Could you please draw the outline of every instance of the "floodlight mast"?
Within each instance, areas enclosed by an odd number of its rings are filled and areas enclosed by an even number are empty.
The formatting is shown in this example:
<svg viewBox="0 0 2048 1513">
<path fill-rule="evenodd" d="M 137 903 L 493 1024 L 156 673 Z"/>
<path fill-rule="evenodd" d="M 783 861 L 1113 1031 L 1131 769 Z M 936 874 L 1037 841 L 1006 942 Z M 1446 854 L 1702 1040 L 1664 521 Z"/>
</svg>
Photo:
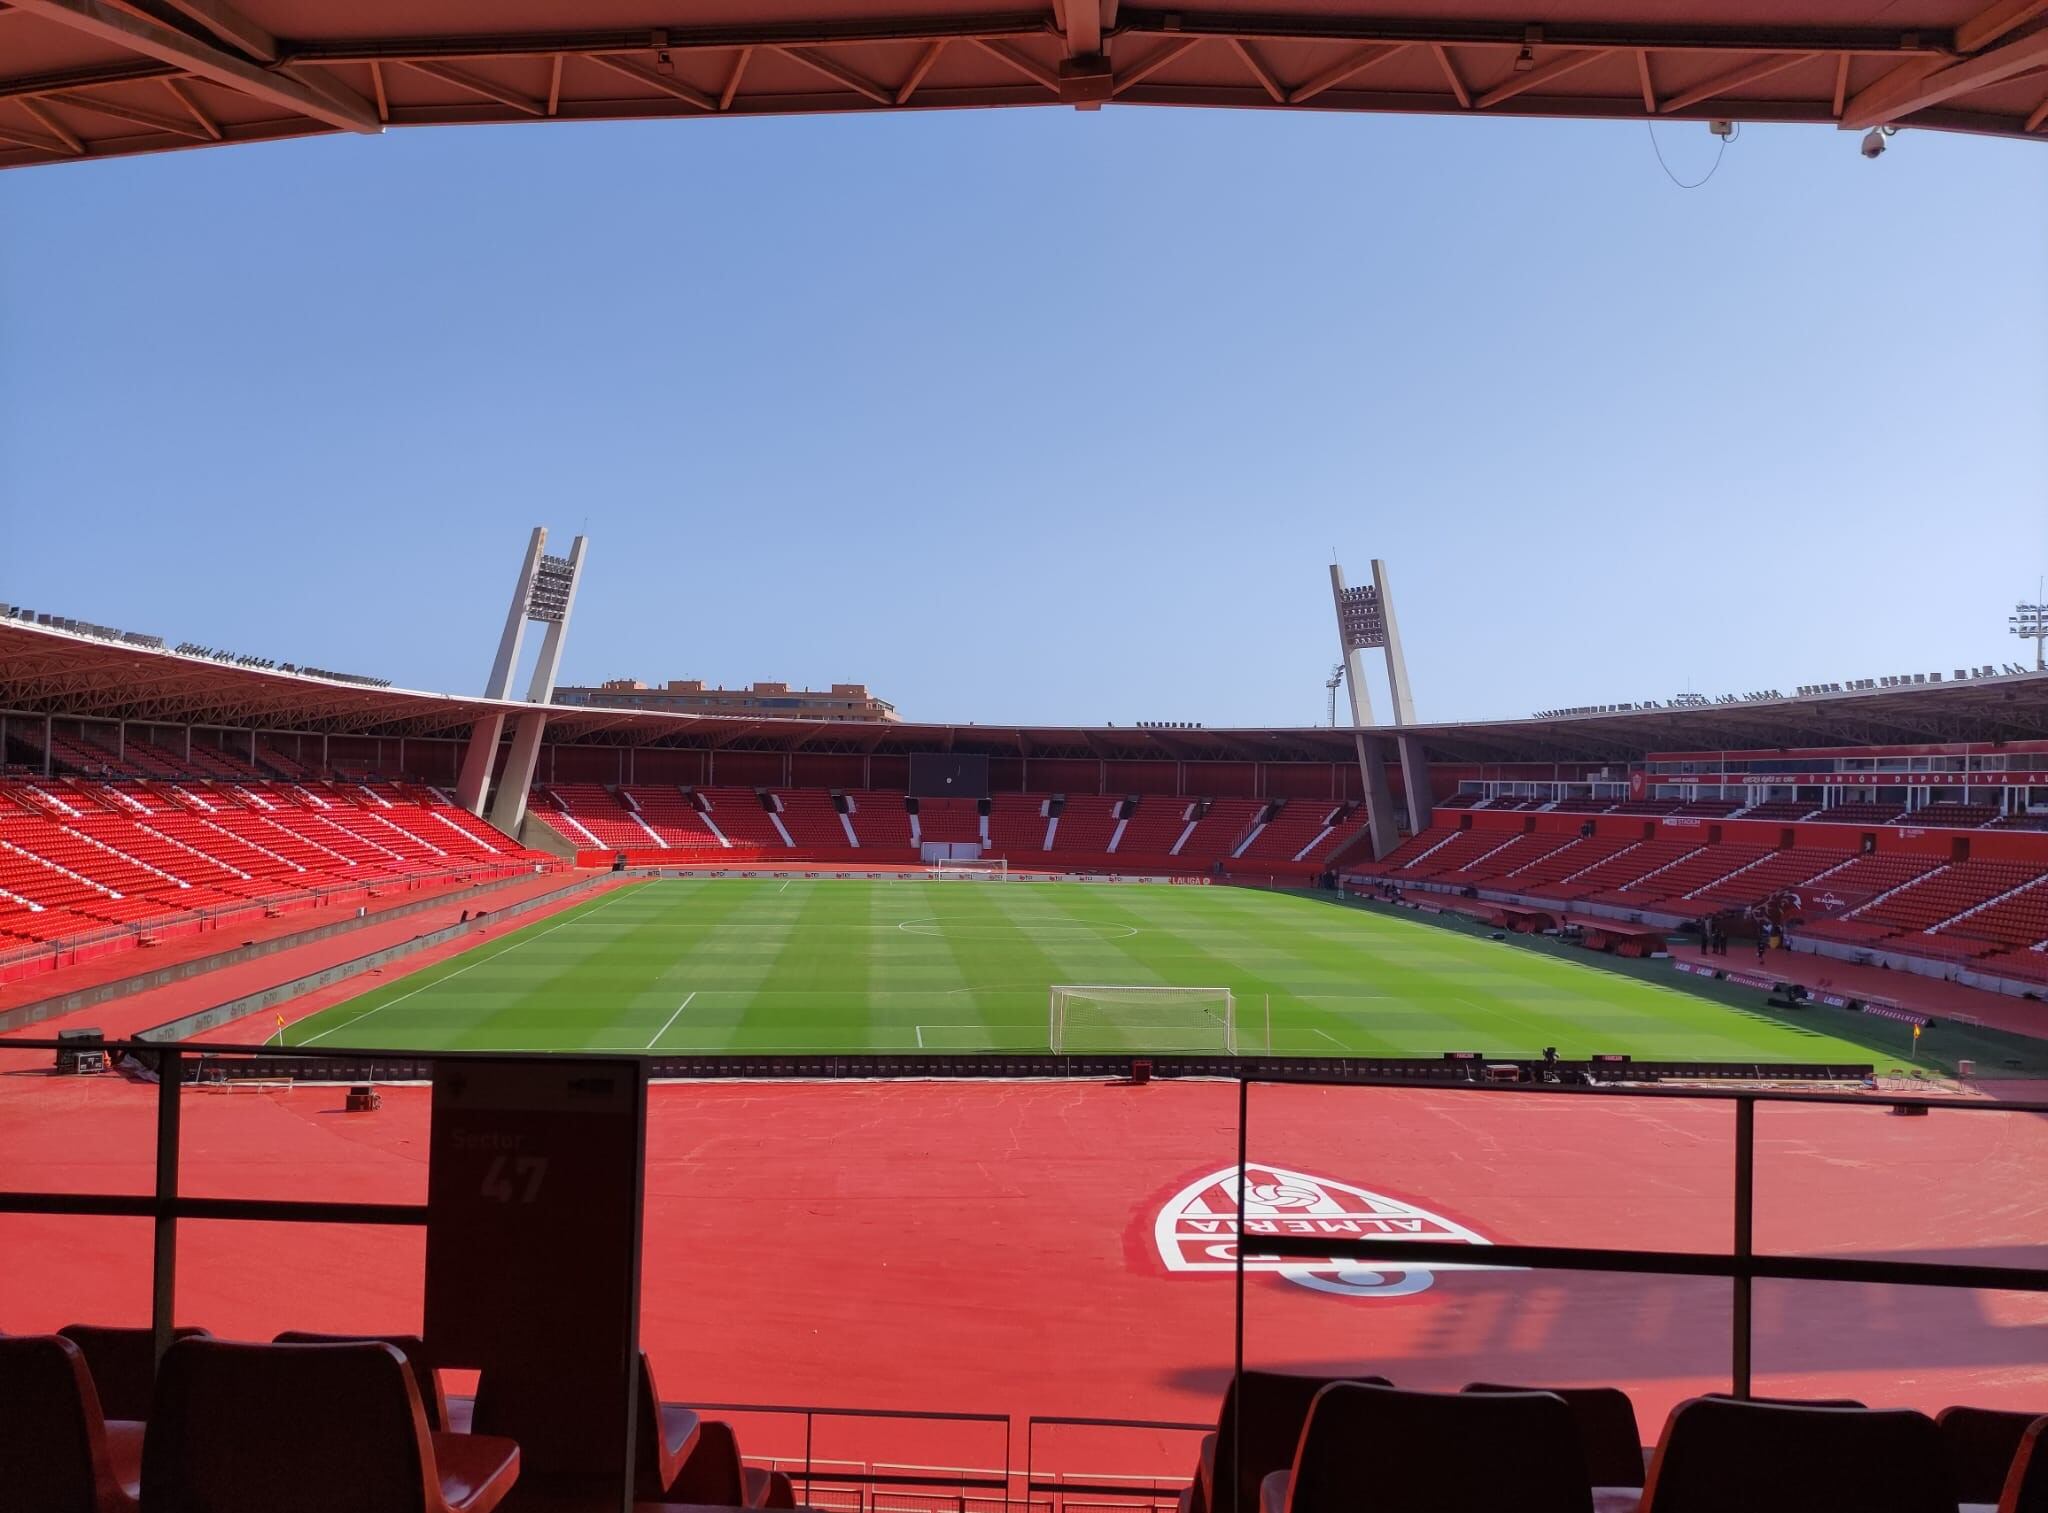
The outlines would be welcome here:
<svg viewBox="0 0 2048 1513">
<path fill-rule="evenodd" d="M 587 537 L 575 536 L 567 558 L 546 554 L 547 528 L 539 525 L 533 530 L 511 598 L 506 622 L 485 693 L 491 700 L 508 700 L 528 622 L 547 626 L 524 702 L 545 707 L 552 699 L 587 545 Z M 515 717 L 512 745 L 490 809 L 490 822 L 516 839 L 526 818 L 526 803 L 547 718 L 542 707 Z M 458 779 L 457 800 L 474 815 L 484 815 L 492 771 L 508 715 L 502 710 L 481 718 L 473 727 Z"/>
<path fill-rule="evenodd" d="M 1384 562 L 1373 558 L 1371 584 L 1348 587 L 1340 564 L 1332 561 L 1330 572 L 1344 682 L 1349 690 L 1354 740 L 1361 768 L 1374 856 L 1383 857 L 1399 843 L 1399 829 L 1387 779 L 1385 740 L 1369 733 L 1375 726 L 1361 652 L 1377 648 L 1385 657 L 1395 727 L 1414 724 L 1412 697 Z M 1411 833 L 1426 829 L 1431 815 L 1430 780 L 1422 744 L 1415 736 L 1396 736 Z"/>
<path fill-rule="evenodd" d="M 2010 632 L 2021 639 L 2033 639 L 2036 644 L 2036 671 L 2044 671 L 2044 643 L 2048 643 L 2048 596 L 2043 596 L 2037 584 L 2037 601 L 2030 603 L 2015 604 L 2015 613 L 2008 617 Z"/>
</svg>

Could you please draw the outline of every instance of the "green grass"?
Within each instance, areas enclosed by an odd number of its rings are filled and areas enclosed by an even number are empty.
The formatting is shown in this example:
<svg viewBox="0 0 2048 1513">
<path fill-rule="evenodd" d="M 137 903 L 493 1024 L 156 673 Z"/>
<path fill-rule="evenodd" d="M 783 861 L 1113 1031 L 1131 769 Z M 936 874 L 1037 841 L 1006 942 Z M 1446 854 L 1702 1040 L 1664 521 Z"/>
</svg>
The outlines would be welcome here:
<svg viewBox="0 0 2048 1513">
<path fill-rule="evenodd" d="M 1156 984 L 1230 988 L 1249 1034 L 1270 1014 L 1272 1051 L 1286 1055 L 1435 1055 L 1450 1048 L 1525 1057 L 1553 1044 L 1569 1059 L 1595 1052 L 1737 1062 L 1869 1062 L 1886 1058 L 1883 1040 L 1835 1033 L 1690 989 L 1662 962 L 1641 975 L 1470 932 L 1298 895 L 1221 887 L 776 880 L 693 880 L 640 883 L 515 931 L 291 1025 L 286 1043 L 402 1049 L 639 1050 L 676 1053 L 1045 1050 L 1049 984 Z M 1073 1049 L 1144 1048 L 1150 1031 L 1079 1042 Z"/>
</svg>

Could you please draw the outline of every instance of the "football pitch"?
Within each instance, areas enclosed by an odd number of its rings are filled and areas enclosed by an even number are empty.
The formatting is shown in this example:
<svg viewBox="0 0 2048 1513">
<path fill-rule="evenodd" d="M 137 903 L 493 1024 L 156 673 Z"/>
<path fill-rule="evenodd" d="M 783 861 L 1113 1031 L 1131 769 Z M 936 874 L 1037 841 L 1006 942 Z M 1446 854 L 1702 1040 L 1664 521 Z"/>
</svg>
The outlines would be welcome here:
<svg viewBox="0 0 2048 1513">
<path fill-rule="evenodd" d="M 1226 988 L 1235 996 L 1240 1048 L 1292 1055 L 1434 1056 L 1451 1049 L 1525 1058 L 1553 1045 L 1567 1058 L 1617 1052 L 1648 1060 L 1868 1063 L 1897 1055 L 1879 1040 L 1849 1039 L 1703 993 L 1479 934 L 1303 896 L 1228 887 L 977 882 L 712 879 L 652 881 L 625 886 L 312 1015 L 283 1031 L 284 1044 L 411 1050 L 462 1049 L 715 1053 L 1047 1051 L 1050 986 L 1070 983 Z M 1175 1016 L 1140 1010 L 1069 1036 L 1069 1050 L 1196 1049 L 1192 1044 L 1148 1044 L 1150 1022 Z M 1200 1022 L 1201 1006 L 1174 1014 Z"/>
</svg>

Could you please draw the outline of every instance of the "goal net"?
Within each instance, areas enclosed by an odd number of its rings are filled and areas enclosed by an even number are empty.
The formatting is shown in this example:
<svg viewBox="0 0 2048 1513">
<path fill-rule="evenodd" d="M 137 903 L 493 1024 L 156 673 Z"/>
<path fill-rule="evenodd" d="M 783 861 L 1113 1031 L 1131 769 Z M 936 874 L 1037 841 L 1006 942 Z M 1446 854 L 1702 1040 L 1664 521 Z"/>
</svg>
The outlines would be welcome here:
<svg viewBox="0 0 2048 1513">
<path fill-rule="evenodd" d="M 1261 1014 L 1257 1026 L 1241 1023 L 1236 999 L 1228 988 L 1136 985 L 1054 985 L 1050 991 L 1050 1048 L 1056 1053 L 1148 1052 L 1232 1055 L 1267 1050 L 1267 1035 Z"/>
<path fill-rule="evenodd" d="M 1004 877 L 1008 871 L 1007 859 L 994 858 L 990 859 L 951 859 L 932 862 L 929 867 L 930 875 L 935 878 L 955 878 L 986 879 Z"/>
</svg>

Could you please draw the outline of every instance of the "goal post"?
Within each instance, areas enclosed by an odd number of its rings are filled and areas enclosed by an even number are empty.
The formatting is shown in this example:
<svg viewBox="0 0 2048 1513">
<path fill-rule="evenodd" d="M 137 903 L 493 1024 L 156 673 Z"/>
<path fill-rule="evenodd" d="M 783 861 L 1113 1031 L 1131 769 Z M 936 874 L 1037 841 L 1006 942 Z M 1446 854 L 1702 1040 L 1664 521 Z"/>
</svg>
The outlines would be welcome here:
<svg viewBox="0 0 2048 1513">
<path fill-rule="evenodd" d="M 934 879 L 1001 879 L 1006 877 L 1009 869 L 1005 858 L 989 858 L 971 859 L 957 858 L 931 861 L 927 870 Z"/>
<path fill-rule="evenodd" d="M 1254 1023 L 1243 1022 L 1236 997 L 1228 988 L 1148 985 L 1083 984 L 1051 986 L 1049 1008 L 1049 1042 L 1052 1052 L 1063 1054 L 1117 1053 L 1256 1054 L 1269 1050 L 1269 1036 L 1263 1013 L 1254 1012 Z"/>
</svg>

